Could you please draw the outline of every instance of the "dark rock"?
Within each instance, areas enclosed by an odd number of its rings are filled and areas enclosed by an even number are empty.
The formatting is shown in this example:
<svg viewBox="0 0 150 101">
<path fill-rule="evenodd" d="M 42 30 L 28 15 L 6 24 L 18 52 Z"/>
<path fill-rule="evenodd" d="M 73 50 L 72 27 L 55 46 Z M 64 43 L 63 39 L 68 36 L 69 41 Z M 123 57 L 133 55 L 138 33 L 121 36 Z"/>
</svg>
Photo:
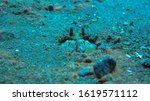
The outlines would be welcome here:
<svg viewBox="0 0 150 101">
<path fill-rule="evenodd" d="M 116 44 L 120 42 L 121 42 L 121 37 L 119 35 L 117 38 L 113 43 Z"/>
<path fill-rule="evenodd" d="M 84 77 L 85 76 L 92 75 L 93 74 L 93 70 L 89 68 L 83 68 L 83 69 L 79 71 L 78 75 Z"/>
<path fill-rule="evenodd" d="M 53 5 L 49 5 L 47 8 L 44 8 L 49 11 L 54 11 L 54 9 Z"/>
<path fill-rule="evenodd" d="M 83 61 L 86 63 L 92 63 L 92 60 L 89 58 L 87 58 Z"/>
<path fill-rule="evenodd" d="M 134 26 L 134 22 L 132 22 L 131 21 L 130 26 Z"/>
<path fill-rule="evenodd" d="M 53 5 L 49 5 L 47 9 L 47 10 L 51 11 L 55 10 L 54 9 Z"/>
<path fill-rule="evenodd" d="M 100 60 L 98 60 L 95 62 L 93 67 L 95 76 L 98 78 L 100 78 L 109 73 L 113 72 L 115 68 L 116 64 L 116 62 L 112 57 L 108 56 L 105 57 Z"/>
<path fill-rule="evenodd" d="M 149 68 L 150 70 L 150 59 L 148 59 L 146 60 L 142 63 L 142 65 L 144 68 Z"/>
<path fill-rule="evenodd" d="M 113 38 L 109 35 L 106 40 L 106 42 L 110 42 L 112 39 Z"/>
</svg>

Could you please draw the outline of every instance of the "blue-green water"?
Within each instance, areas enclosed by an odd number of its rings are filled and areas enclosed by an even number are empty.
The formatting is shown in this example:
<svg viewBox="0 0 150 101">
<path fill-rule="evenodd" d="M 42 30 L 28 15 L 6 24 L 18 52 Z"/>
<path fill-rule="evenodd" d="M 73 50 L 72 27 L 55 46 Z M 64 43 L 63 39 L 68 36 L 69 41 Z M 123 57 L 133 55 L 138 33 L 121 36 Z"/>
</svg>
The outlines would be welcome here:
<svg viewBox="0 0 150 101">
<path fill-rule="evenodd" d="M 150 77 L 150 0 L 0 0 L 0 83 L 4 84 L 9 83 L 50 83 L 79 84 L 83 84 L 115 83 L 150 83 L 149 75 Z M 102 78 L 97 78 L 93 69 L 94 64 L 97 60 L 101 60 L 106 56 L 111 56 L 116 62 L 115 70 L 111 73 L 109 72 L 102 76 Z"/>
</svg>

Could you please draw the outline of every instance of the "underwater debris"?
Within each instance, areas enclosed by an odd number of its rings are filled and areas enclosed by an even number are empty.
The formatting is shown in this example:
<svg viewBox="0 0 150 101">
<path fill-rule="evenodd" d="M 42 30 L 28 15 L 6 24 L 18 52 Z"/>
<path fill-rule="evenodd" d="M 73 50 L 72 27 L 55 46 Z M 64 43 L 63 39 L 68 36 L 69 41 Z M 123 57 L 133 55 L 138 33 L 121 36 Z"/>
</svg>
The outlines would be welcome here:
<svg viewBox="0 0 150 101">
<path fill-rule="evenodd" d="M 96 50 L 99 45 L 100 45 L 98 41 L 96 40 L 98 40 L 98 36 L 96 35 L 94 35 L 86 34 L 84 28 L 81 28 L 81 33 L 74 33 L 73 28 L 70 28 L 70 30 L 69 35 L 63 35 L 63 37 L 60 37 L 57 42 L 59 46 L 60 45 L 64 47 L 62 48 L 71 48 L 72 52 L 73 50 L 77 52 L 83 52 L 81 53 L 88 51 L 88 50 L 92 50 L 94 49 Z"/>
<path fill-rule="evenodd" d="M 111 73 L 115 70 L 116 62 L 111 56 L 105 56 L 107 57 L 103 57 L 102 59 L 96 61 L 94 64 L 93 68 L 95 76 L 100 79 L 100 78 L 109 73 Z"/>
</svg>

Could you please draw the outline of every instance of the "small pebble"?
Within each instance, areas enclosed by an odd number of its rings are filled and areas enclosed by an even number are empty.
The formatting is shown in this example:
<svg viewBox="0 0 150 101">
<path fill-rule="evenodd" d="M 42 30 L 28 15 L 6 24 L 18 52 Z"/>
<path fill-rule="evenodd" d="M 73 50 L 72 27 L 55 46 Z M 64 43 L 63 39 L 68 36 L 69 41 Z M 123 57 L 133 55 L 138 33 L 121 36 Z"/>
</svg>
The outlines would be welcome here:
<svg viewBox="0 0 150 101">
<path fill-rule="evenodd" d="M 126 41 L 122 43 L 125 45 L 130 46 L 131 44 L 132 43 Z"/>
<path fill-rule="evenodd" d="M 83 77 L 86 76 L 94 74 L 93 73 L 92 69 L 90 68 L 84 68 L 80 70 L 78 74 L 78 75 Z"/>
<path fill-rule="evenodd" d="M 125 55 L 129 58 L 130 58 L 132 57 L 128 54 Z"/>
<path fill-rule="evenodd" d="M 150 59 L 146 59 L 142 64 L 143 67 L 145 68 L 149 68 L 150 70 Z"/>
<path fill-rule="evenodd" d="M 128 22 L 124 22 L 123 25 L 126 26 L 130 24 Z"/>
<path fill-rule="evenodd" d="M 89 58 L 87 58 L 83 61 L 86 63 L 92 63 L 92 60 Z"/>
</svg>

